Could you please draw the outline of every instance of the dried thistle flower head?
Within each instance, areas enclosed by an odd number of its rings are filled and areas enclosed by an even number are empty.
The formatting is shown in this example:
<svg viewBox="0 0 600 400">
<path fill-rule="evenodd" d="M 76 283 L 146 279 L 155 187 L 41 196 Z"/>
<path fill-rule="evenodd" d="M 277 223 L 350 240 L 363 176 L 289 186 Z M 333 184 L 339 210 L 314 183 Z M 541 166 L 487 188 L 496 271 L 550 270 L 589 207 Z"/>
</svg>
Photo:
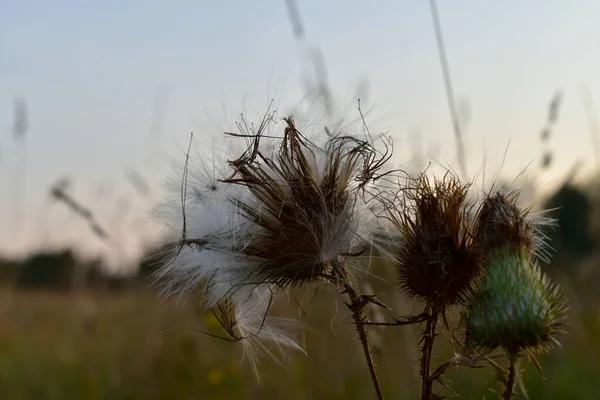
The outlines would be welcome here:
<svg viewBox="0 0 600 400">
<path fill-rule="evenodd" d="M 290 359 L 285 350 L 295 350 L 304 351 L 294 338 L 295 332 L 303 328 L 298 322 L 290 319 L 269 316 L 269 312 L 274 301 L 273 293 L 268 290 L 259 288 L 249 293 L 238 292 L 220 302 L 213 310 L 214 315 L 227 335 L 226 340 L 240 343 L 242 347 L 242 362 L 248 361 L 257 380 L 260 378 L 258 369 L 261 353 L 265 354 L 277 363 L 282 366 L 284 361 Z"/>
<path fill-rule="evenodd" d="M 565 317 L 566 306 L 557 286 L 544 276 L 537 265 L 530 260 L 526 251 L 497 252 L 490 258 L 486 274 L 477 279 L 469 296 L 464 314 L 466 326 L 466 343 L 470 346 L 488 349 L 503 348 L 514 355 L 523 350 L 543 350 L 556 341 L 556 335 L 562 332 L 562 324 Z"/>
<path fill-rule="evenodd" d="M 480 272 L 481 260 L 480 253 L 473 248 L 471 237 L 472 233 L 469 215 L 471 205 L 467 200 L 468 186 L 462 184 L 455 178 L 448 174 L 441 180 L 436 179 L 432 182 L 424 175 L 417 179 L 415 187 L 407 190 L 406 195 L 408 204 L 402 207 L 395 205 L 389 209 L 388 218 L 400 232 L 396 255 L 397 267 L 401 283 L 408 294 L 442 306 L 456 303 L 468 288 L 471 281 Z"/>
<path fill-rule="evenodd" d="M 553 220 L 544 217 L 544 213 L 531 213 L 529 209 L 523 209 L 518 206 L 518 192 L 514 191 L 506 194 L 499 191 L 492 194 L 487 195 L 479 209 L 476 217 L 475 242 L 482 252 L 487 255 L 508 249 L 525 250 L 540 259 L 547 262 L 549 258 L 549 249 L 546 243 L 547 238 L 540 228 L 543 225 L 550 225 Z"/>
<path fill-rule="evenodd" d="M 228 134 L 235 140 L 243 139 L 247 146 L 240 156 L 217 165 L 189 170 L 187 160 L 180 192 L 180 202 L 172 201 L 167 218 L 169 225 L 180 227 L 181 237 L 174 245 L 163 268 L 155 275 L 164 283 L 166 292 L 181 297 L 200 287 L 205 305 L 210 308 L 238 291 L 248 292 L 261 285 L 289 288 L 329 275 L 343 276 L 349 270 L 340 264 L 340 258 L 354 251 L 361 243 L 357 230 L 367 208 L 360 195 L 392 153 L 377 153 L 370 141 L 340 135 L 327 138 L 321 147 L 299 133 L 291 117 L 286 119 L 286 128 L 279 138 L 269 134 L 264 143 L 266 129 L 274 117 L 270 114 L 255 130 L 251 124 L 240 124 L 241 134 Z"/>
<path fill-rule="evenodd" d="M 247 270 L 247 281 L 273 283 L 283 287 L 293 287 L 327 275 L 343 275 L 346 271 L 340 270 L 339 257 L 352 251 L 357 239 L 357 231 L 361 214 L 358 190 L 368 184 L 376 170 L 382 165 L 370 143 L 347 136 L 338 136 L 330 138 L 321 150 L 302 135 L 296 128 L 292 118 L 286 118 L 286 127 L 279 151 L 271 158 L 259 151 L 248 151 L 240 159 L 230 162 L 236 173 L 227 182 L 246 187 L 252 196 L 236 201 L 235 205 L 251 226 L 247 234 L 247 239 L 239 251 L 241 257 L 252 262 L 252 267 Z M 251 149 L 258 149 L 260 137 L 257 136 Z"/>
</svg>

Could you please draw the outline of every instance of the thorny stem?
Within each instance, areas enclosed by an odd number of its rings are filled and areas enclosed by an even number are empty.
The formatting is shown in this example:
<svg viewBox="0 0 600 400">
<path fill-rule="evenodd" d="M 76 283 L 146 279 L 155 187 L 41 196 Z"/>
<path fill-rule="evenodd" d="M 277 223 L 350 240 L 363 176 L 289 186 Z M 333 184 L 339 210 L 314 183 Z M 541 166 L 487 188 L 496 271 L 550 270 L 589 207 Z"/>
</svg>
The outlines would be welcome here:
<svg viewBox="0 0 600 400">
<path fill-rule="evenodd" d="M 368 366 L 371 378 L 378 400 L 384 400 L 384 398 L 379 381 L 368 340 L 368 336 L 364 325 L 368 322 L 364 314 L 364 309 L 368 303 L 373 303 L 386 307 L 374 300 L 374 296 L 360 296 L 344 276 L 340 282 L 339 276 L 328 274 L 322 274 L 320 275 L 328 281 L 344 289 L 342 293 L 347 293 L 350 301 L 351 302 L 346 304 L 352 313 L 352 317 L 355 324 Z"/>
<path fill-rule="evenodd" d="M 509 365 L 508 370 L 508 374 L 505 381 L 505 385 L 502 397 L 503 400 L 510 400 L 514 393 L 514 387 L 516 375 L 516 364 L 518 359 L 518 355 L 511 351 L 508 355 Z"/>
<path fill-rule="evenodd" d="M 427 307 L 431 309 L 429 317 L 427 320 L 425 331 L 422 339 L 423 343 L 421 349 L 422 356 L 420 362 L 420 372 L 422 379 L 422 387 L 420 400 L 429 400 L 433 398 L 433 384 L 434 380 L 430 373 L 431 363 L 438 319 L 439 311 L 436 305 L 432 304 Z"/>
<path fill-rule="evenodd" d="M 363 322 L 362 325 L 381 326 L 403 326 L 415 324 L 426 321 L 429 317 L 429 314 L 425 313 L 422 313 L 416 316 L 403 317 L 403 319 L 395 319 L 395 322 Z"/>
<path fill-rule="evenodd" d="M 364 325 L 366 319 L 364 315 L 364 307 L 369 303 L 366 301 L 357 294 L 355 290 L 348 285 L 345 288 L 348 294 L 350 301 L 349 308 L 352 313 L 352 317 L 355 323 L 356 328 L 360 341 L 361 342 L 370 373 L 372 382 L 378 398 L 380 400 L 384 399 L 378 378 L 375 365 L 372 356 L 366 331 Z"/>
</svg>

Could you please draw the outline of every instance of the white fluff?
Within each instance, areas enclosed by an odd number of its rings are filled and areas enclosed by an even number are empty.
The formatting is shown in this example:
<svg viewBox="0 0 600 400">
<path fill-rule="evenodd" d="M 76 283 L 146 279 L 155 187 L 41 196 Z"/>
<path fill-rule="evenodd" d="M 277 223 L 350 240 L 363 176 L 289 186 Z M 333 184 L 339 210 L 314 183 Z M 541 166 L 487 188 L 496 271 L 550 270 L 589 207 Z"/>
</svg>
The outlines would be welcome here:
<svg viewBox="0 0 600 400">
<path fill-rule="evenodd" d="M 185 240 L 203 239 L 207 241 L 207 246 L 174 245 L 164 255 L 165 264 L 154 277 L 161 282 L 164 294 L 181 299 L 185 298 L 202 283 L 206 284 L 203 299 L 207 307 L 213 306 L 228 295 L 234 286 L 239 283 L 235 273 L 240 269 L 238 257 L 233 250 L 235 234 L 248 222 L 236 212 L 235 199 L 249 195 L 243 187 L 222 182 L 232 172 L 226 167 L 230 152 L 223 150 L 219 151 L 213 146 L 214 153 L 210 156 L 204 153 L 190 156 L 186 179 L 182 178 L 185 171 L 185 165 L 178 165 L 175 169 L 178 173 L 174 178 L 164 183 L 168 198 L 157 210 L 157 215 L 169 229 L 168 236 L 173 243 L 182 239 L 185 211 Z M 185 202 L 182 197 L 182 187 L 185 187 Z"/>
<path fill-rule="evenodd" d="M 232 298 L 235 309 L 235 324 L 233 328 L 239 332 L 243 351 L 242 360 L 249 362 L 257 379 L 259 379 L 258 367 L 261 353 L 265 354 L 283 367 L 283 361 L 290 359 L 285 350 L 293 349 L 305 353 L 294 337 L 295 332 L 304 327 L 293 319 L 274 317 L 266 315 L 276 300 L 271 292 L 263 288 L 258 288 L 249 293 L 237 292 Z"/>
<path fill-rule="evenodd" d="M 237 148 L 233 145 L 220 147 L 213 145 L 212 154 L 190 155 L 188 164 L 182 163 L 177 166 L 174 178 L 165 185 L 168 195 L 167 201 L 159 208 L 159 215 L 169 228 L 172 247 L 165 255 L 166 264 L 154 275 L 162 283 L 165 294 L 181 299 L 200 288 L 204 307 L 211 308 L 231 300 L 235 314 L 235 330 L 241 335 L 236 339 L 243 344 L 244 359 L 248 360 L 257 375 L 259 352 L 265 352 L 279 363 L 285 355 L 284 348 L 300 349 L 291 334 L 299 324 L 288 319 L 266 316 L 274 287 L 256 274 L 265 260 L 247 256 L 245 251 L 248 245 L 263 237 L 270 238 L 274 234 L 257 223 L 259 218 L 269 218 L 278 223 L 277 210 L 267 207 L 265 201 L 241 184 L 222 182 L 235 176 L 234 167 L 228 162 L 236 159 L 248 149 L 250 142 L 241 138 L 222 137 L 242 144 Z M 350 198 L 343 209 L 319 215 L 316 222 L 310 210 L 295 210 L 295 223 L 308 225 L 308 231 L 320 239 L 318 254 L 300 255 L 287 265 L 275 265 L 292 276 L 295 262 L 302 263 L 304 268 L 311 262 L 325 264 L 337 261 L 345 254 L 364 249 L 371 239 L 371 229 L 377 225 L 371 213 L 371 204 L 365 203 L 356 189 L 358 177 L 364 167 L 363 160 L 359 160 L 356 165 L 341 165 L 341 180 L 349 179 Z M 322 135 L 307 139 L 308 148 L 302 149 L 310 165 L 311 178 L 318 182 L 324 180 L 331 155 L 327 153 L 327 138 Z M 279 152 L 282 144 L 280 135 L 273 134 L 274 129 L 268 127 L 262 133 L 273 136 L 260 141 L 260 153 L 268 160 L 257 158 L 263 172 L 276 180 L 280 178 L 277 171 L 280 167 Z M 278 189 L 293 202 L 293 192 L 285 181 Z M 254 134 L 255 127 L 242 125 L 241 134 Z M 257 211 L 257 215 L 244 214 L 241 203 Z M 353 150 L 354 143 L 349 143 L 340 150 L 342 154 Z M 351 162 L 347 157 L 340 164 Z"/>
</svg>

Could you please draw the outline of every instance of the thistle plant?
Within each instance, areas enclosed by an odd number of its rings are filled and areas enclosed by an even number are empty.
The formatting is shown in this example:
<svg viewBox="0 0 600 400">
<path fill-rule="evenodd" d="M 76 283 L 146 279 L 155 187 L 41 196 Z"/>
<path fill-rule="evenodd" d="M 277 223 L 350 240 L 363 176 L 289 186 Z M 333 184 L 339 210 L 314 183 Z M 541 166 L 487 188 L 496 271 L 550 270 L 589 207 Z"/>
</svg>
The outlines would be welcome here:
<svg viewBox="0 0 600 400">
<path fill-rule="evenodd" d="M 420 367 L 419 371 L 422 382 L 420 399 L 425 400 L 441 398 L 439 394 L 435 393 L 433 387 L 435 381 L 442 383 L 442 374 L 431 372 L 433 348 L 440 320 L 448 327 L 446 314 L 449 307 L 458 303 L 463 299 L 470 286 L 472 280 L 479 274 L 482 264 L 481 252 L 472 239 L 472 222 L 470 216 L 473 205 L 467 198 L 469 186 L 462 184 L 449 173 L 441 179 L 430 180 L 425 174 L 416 179 L 412 187 L 402 188 L 402 196 L 393 196 L 392 200 L 385 201 L 388 205 L 385 216 L 398 232 L 392 239 L 391 247 L 400 285 L 407 295 L 418 299 L 425 303 L 424 312 L 419 316 L 407 319 L 408 322 L 425 322 L 425 328 L 422 335 Z"/>
<path fill-rule="evenodd" d="M 430 178 L 423 174 L 415 179 L 409 177 L 409 184 L 399 186 L 391 197 L 384 193 L 381 198 L 385 211 L 384 218 L 390 222 L 396 233 L 391 235 L 387 255 L 392 258 L 397 271 L 400 285 L 406 294 L 425 302 L 425 309 L 420 315 L 402 318 L 382 325 L 405 325 L 424 322 L 425 326 L 421 339 L 420 352 L 421 400 L 442 399 L 443 395 L 433 390 L 435 381 L 451 390 L 444 378 L 445 371 L 452 365 L 480 367 L 480 361 L 486 360 L 498 369 L 504 383 L 503 398 L 510 398 L 514 390 L 518 360 L 524 352 L 537 363 L 535 353 L 548 349 L 550 344 L 556 343 L 556 335 L 562 331 L 565 303 L 558 290 L 541 272 L 537 263 L 548 260 L 550 253 L 541 226 L 553 223 L 541 213 L 533 213 L 517 206 L 518 192 L 488 194 L 479 206 L 468 196 L 469 186 L 448 173 L 442 179 Z M 432 371 L 431 365 L 434 345 L 440 323 L 445 327 L 455 352 L 452 360 L 442 363 Z M 447 319 L 447 313 L 453 305 L 462 308 L 465 337 L 462 342 L 455 337 Z M 490 353 L 500 346 L 509 360 L 508 372 L 493 360 L 499 355 Z M 461 343 L 463 354 L 456 353 L 456 343 Z"/>
<path fill-rule="evenodd" d="M 288 358 L 287 350 L 304 351 L 295 339 L 295 333 L 304 326 L 296 320 L 272 316 L 272 303 L 306 286 L 327 286 L 348 297 L 346 303 L 359 338 L 377 398 L 384 399 L 371 352 L 367 326 L 424 324 L 420 345 L 421 400 L 442 399 L 435 383 L 450 389 L 443 374 L 453 364 L 477 368 L 484 359 L 497 368 L 504 386 L 501 398 L 509 400 L 519 379 L 518 362 L 525 353 L 538 365 L 535 355 L 549 348 L 563 328 L 565 303 L 556 286 L 539 270 L 538 262 L 548 260 L 550 254 L 541 227 L 551 220 L 517 206 L 517 194 L 489 193 L 479 206 L 469 195 L 470 186 L 449 173 L 440 179 L 422 174 L 402 185 L 383 170 L 392 156 L 391 142 L 385 141 L 385 151 L 378 151 L 367 128 L 363 139 L 343 134 L 308 137 L 298 131 L 293 117 L 284 118 L 283 134 L 274 133 L 274 113 L 267 113 L 257 127 L 242 120 L 236 133 L 228 133 L 223 137 L 241 145 L 228 156 L 218 153 L 191 160 L 189 149 L 182 170 L 183 176 L 169 186 L 176 197 L 162 207 L 165 222 L 180 235 L 165 256 L 167 261 L 156 274 L 166 294 L 178 297 L 199 296 L 205 308 L 210 309 L 221 326 L 224 335 L 206 334 L 241 344 L 243 359 L 249 361 L 257 378 L 260 355 L 265 354 L 281 364 Z M 372 305 L 388 308 L 372 294 L 363 294 L 363 281 L 372 257 L 365 256 L 367 248 L 377 245 L 393 263 L 400 287 L 409 296 L 425 303 L 421 314 L 396 319 L 392 322 L 369 322 L 365 308 Z M 434 343 L 445 330 L 455 351 L 452 359 L 433 368 Z M 462 311 L 463 341 L 455 337 L 448 316 L 454 307 Z M 501 367 L 491 352 L 500 347 L 508 359 L 508 369 Z M 388 221 L 389 234 L 381 243 L 381 219 Z"/>
<path fill-rule="evenodd" d="M 391 151 L 378 152 L 370 138 L 363 140 L 350 136 L 338 135 L 329 137 L 319 146 L 298 131 L 291 117 L 283 119 L 286 125 L 282 136 L 266 135 L 268 127 L 274 123 L 274 114 L 267 114 L 258 127 L 243 123 L 238 125 L 241 132 L 227 135 L 234 139 L 246 141 L 246 147 L 239 156 L 203 171 L 212 171 L 212 176 L 190 176 L 187 159 L 181 187 L 181 218 L 168 223 L 181 227 L 181 237 L 173 246 L 166 264 L 157 274 L 168 294 L 179 296 L 198 292 L 207 308 L 211 308 L 231 341 L 244 342 L 247 356 L 256 365 L 257 358 L 251 347 L 257 345 L 266 350 L 266 340 L 279 347 L 300 348 L 288 334 L 290 321 L 268 317 L 272 297 L 304 286 L 327 283 L 332 285 L 349 298 L 348 306 L 355 324 L 378 398 L 383 398 L 372 358 L 364 323 L 366 319 L 363 309 L 369 304 L 379 304 L 373 295 L 362 295 L 356 277 L 362 269 L 350 262 L 353 256 L 362 254 L 369 242 L 360 233 L 361 222 L 368 214 L 368 188 L 378 177 L 378 172 L 391 156 Z M 238 312 L 249 307 L 248 301 L 262 304 L 262 312 Z M 171 201 L 169 217 L 176 215 Z"/>
<path fill-rule="evenodd" d="M 539 366 L 535 354 L 549 349 L 551 345 L 558 343 L 556 336 L 562 332 L 566 308 L 565 301 L 558 289 L 540 270 L 536 260 L 547 257 L 547 252 L 544 248 L 544 238 L 536 227 L 536 220 L 530 216 L 528 210 L 522 210 L 516 205 L 516 194 L 508 196 L 498 193 L 486 197 L 478 215 L 477 244 L 486 254 L 485 273 L 476 279 L 466 300 L 463 313 L 465 324 L 465 341 L 468 348 L 488 352 L 500 347 L 505 352 L 509 364 L 507 370 L 494 363 L 504 387 L 501 395 L 502 399 L 510 399 L 514 394 L 515 385 L 518 380 L 518 363 L 523 354 L 527 354 Z M 539 218 L 537 223 L 548 221 Z"/>
</svg>

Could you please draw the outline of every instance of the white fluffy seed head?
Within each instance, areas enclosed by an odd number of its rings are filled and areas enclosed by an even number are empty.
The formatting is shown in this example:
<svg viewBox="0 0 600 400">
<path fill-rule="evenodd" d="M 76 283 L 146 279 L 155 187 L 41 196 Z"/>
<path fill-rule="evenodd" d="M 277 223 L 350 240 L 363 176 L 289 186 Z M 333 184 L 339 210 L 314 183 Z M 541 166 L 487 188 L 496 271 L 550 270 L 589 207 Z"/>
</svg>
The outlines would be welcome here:
<svg viewBox="0 0 600 400">
<path fill-rule="evenodd" d="M 236 234 L 246 222 L 236 211 L 235 199 L 247 195 L 242 187 L 223 182 L 231 173 L 226 164 L 230 156 L 230 147 L 213 145 L 211 154 L 202 151 L 189 155 L 189 163 L 174 165 L 176 174 L 164 183 L 166 199 L 157 209 L 156 215 L 168 229 L 165 235 L 171 244 L 166 252 L 162 254 L 162 268 L 157 271 L 154 276 L 161 286 L 163 294 L 182 300 L 202 285 L 203 300 L 209 308 L 228 295 L 239 282 L 236 272 L 240 266 L 234 250 Z"/>
<path fill-rule="evenodd" d="M 284 362 L 289 360 L 288 350 L 296 350 L 306 353 L 295 339 L 296 333 L 305 327 L 297 321 L 286 318 L 273 317 L 268 314 L 276 300 L 274 293 L 264 288 L 258 288 L 247 293 L 237 292 L 231 296 L 234 317 L 232 329 L 238 334 L 236 340 L 241 344 L 243 361 L 247 361 L 250 365 L 257 380 L 261 380 L 258 368 L 262 353 L 266 355 L 278 364 L 284 367 Z"/>
<path fill-rule="evenodd" d="M 270 115 L 255 125 L 243 123 L 238 126 L 240 133 L 224 137 L 246 143 L 247 147 L 237 151 L 237 158 L 220 149 L 210 156 L 188 157 L 179 171 L 182 176 L 172 180 L 167 187 L 172 195 L 161 209 L 163 218 L 172 230 L 172 240 L 177 243 L 167 255 L 167 263 L 155 276 L 163 282 L 165 293 L 182 298 L 201 285 L 206 306 L 213 306 L 242 287 L 252 290 L 259 285 L 293 286 L 313 279 L 338 262 L 340 256 L 364 249 L 371 239 L 370 225 L 364 223 L 370 214 L 367 204 L 360 197 L 358 189 L 368 184 L 384 157 L 376 152 L 369 142 L 343 136 L 330 137 L 317 135 L 309 139 L 296 130 L 292 118 L 286 119 L 284 133 L 277 137 L 269 127 L 273 119 Z M 268 130 L 271 137 L 256 136 L 257 131 L 264 135 Z"/>
</svg>

